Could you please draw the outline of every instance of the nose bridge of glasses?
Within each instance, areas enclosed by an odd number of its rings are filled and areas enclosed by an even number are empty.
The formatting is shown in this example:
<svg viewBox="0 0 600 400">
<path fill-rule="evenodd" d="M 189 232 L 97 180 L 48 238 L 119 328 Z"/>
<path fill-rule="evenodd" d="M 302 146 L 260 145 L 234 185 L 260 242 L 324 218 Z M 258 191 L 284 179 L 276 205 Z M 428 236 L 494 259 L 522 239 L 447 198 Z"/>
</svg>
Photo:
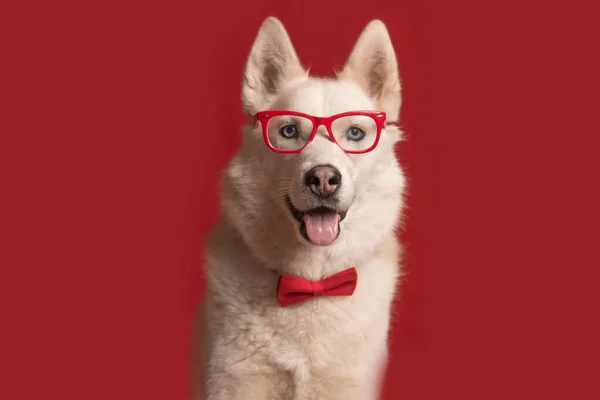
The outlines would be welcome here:
<svg viewBox="0 0 600 400">
<path fill-rule="evenodd" d="M 335 141 L 331 127 L 331 117 L 314 117 L 315 128 L 313 129 L 316 131 L 313 139 L 318 135 L 328 139 L 331 141 Z"/>
</svg>

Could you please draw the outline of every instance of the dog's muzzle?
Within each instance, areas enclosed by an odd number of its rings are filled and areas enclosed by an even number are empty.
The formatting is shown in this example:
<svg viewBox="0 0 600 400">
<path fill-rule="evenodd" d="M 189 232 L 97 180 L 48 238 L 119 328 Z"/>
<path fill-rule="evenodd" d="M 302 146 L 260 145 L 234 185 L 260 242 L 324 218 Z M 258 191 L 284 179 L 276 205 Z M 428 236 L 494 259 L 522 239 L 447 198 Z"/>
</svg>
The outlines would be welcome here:
<svg viewBox="0 0 600 400">
<path fill-rule="evenodd" d="M 300 224 L 300 232 L 303 237 L 310 242 L 317 245 L 328 245 L 334 242 L 339 235 L 341 230 L 340 226 L 340 222 L 346 217 L 347 211 L 340 211 L 328 205 L 324 205 L 304 211 L 299 210 L 293 205 L 288 195 L 285 199 L 286 204 L 292 215 Z"/>
</svg>

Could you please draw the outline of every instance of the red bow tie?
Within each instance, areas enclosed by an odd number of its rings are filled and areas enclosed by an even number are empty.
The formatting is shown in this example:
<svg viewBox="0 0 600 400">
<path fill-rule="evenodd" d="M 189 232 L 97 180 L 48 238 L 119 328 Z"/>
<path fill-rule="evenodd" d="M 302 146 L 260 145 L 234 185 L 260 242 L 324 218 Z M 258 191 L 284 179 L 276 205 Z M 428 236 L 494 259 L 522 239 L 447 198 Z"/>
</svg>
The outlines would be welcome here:
<svg viewBox="0 0 600 400">
<path fill-rule="evenodd" d="M 312 281 L 297 276 L 284 274 L 280 276 L 277 291 L 277 298 L 281 306 L 284 307 L 318 296 L 348 296 L 352 295 L 356 287 L 357 279 L 357 272 L 355 268 L 349 268 L 322 280 Z"/>
</svg>

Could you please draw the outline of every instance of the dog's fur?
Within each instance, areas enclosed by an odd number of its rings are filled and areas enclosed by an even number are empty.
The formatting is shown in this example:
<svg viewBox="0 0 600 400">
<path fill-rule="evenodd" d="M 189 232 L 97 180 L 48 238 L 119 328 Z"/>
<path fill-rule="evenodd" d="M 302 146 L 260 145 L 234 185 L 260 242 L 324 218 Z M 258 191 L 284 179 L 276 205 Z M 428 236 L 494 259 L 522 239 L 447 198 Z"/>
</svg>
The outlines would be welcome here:
<svg viewBox="0 0 600 400">
<path fill-rule="evenodd" d="M 258 124 L 250 123 L 244 130 L 243 146 L 230 162 L 222 182 L 222 201 L 224 218 L 211 233 L 206 252 L 207 293 L 200 315 L 202 334 L 197 346 L 201 353 L 198 359 L 197 384 L 201 387 L 196 398 L 210 400 L 372 400 L 378 398 L 381 377 L 386 364 L 391 305 L 400 271 L 399 265 L 401 250 L 394 232 L 401 213 L 404 176 L 394 153 L 394 144 L 400 140 L 401 132 L 397 127 L 386 127 L 377 148 L 366 154 L 348 155 L 329 139 L 324 127 L 319 127 L 318 136 L 301 153 L 289 155 L 272 152 L 266 147 Z M 388 121 L 397 121 L 400 105 L 400 84 L 395 53 L 385 25 L 377 19 L 369 23 L 357 41 L 344 68 L 335 79 L 313 78 L 302 66 L 283 26 L 275 17 L 269 17 L 262 24 L 251 50 L 244 75 L 242 97 L 245 113 L 249 115 L 268 109 L 288 109 L 323 117 L 355 109 L 386 111 Z M 343 184 L 339 199 L 340 209 L 348 209 L 337 240 L 326 246 L 314 245 L 300 235 L 298 222 L 293 218 L 284 200 L 287 194 L 296 208 L 306 210 L 315 202 L 304 190 L 303 175 L 316 164 L 332 164 L 342 173 Z M 279 305 L 275 293 L 280 273 L 295 274 L 311 280 L 323 278 L 353 266 L 358 270 L 357 288 L 352 296 L 315 298 L 284 308 Z"/>
</svg>

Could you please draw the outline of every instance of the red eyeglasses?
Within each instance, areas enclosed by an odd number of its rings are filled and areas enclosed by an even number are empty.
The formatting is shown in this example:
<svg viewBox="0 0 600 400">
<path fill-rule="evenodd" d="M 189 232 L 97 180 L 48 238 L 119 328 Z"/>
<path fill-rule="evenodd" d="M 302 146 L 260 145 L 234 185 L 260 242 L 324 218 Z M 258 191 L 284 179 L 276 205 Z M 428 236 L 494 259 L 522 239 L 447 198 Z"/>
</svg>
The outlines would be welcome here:
<svg viewBox="0 0 600 400">
<path fill-rule="evenodd" d="M 382 128 L 386 126 L 386 113 L 379 111 L 354 111 L 342 113 L 327 117 L 317 117 L 299 112 L 282 110 L 268 110 L 255 113 L 255 122 L 260 121 L 265 142 L 268 148 L 279 153 L 300 153 L 315 137 L 319 126 L 324 125 L 329 135 L 330 139 L 347 153 L 354 154 L 366 153 L 374 149 L 379 141 Z"/>
</svg>

